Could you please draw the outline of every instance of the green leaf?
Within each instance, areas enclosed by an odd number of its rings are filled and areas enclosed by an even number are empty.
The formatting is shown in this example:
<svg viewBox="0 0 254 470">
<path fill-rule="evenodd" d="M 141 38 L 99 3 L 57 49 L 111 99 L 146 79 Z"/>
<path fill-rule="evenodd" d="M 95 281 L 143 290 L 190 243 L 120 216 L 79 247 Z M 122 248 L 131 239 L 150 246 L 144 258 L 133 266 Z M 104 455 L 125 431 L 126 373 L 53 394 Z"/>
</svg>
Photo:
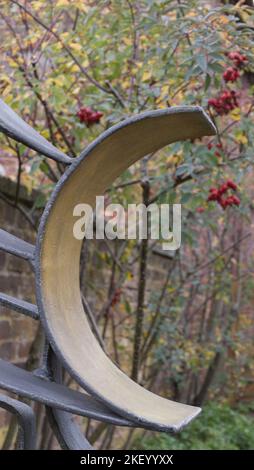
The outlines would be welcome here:
<svg viewBox="0 0 254 470">
<path fill-rule="evenodd" d="M 191 167 L 190 164 L 186 163 L 181 165 L 176 169 L 175 175 L 177 176 L 177 177 L 190 172 Z"/>
<path fill-rule="evenodd" d="M 207 73 L 205 80 L 205 91 L 207 91 L 211 84 L 211 76 L 208 74 Z"/>
<path fill-rule="evenodd" d="M 200 69 L 204 72 L 208 71 L 207 70 L 207 59 L 205 55 L 197 55 L 196 58 L 197 63 Z"/>
<path fill-rule="evenodd" d="M 192 197 L 193 196 L 192 193 L 188 192 L 188 193 L 183 194 L 181 198 L 181 203 L 184 204 L 188 202 Z"/>
<path fill-rule="evenodd" d="M 43 208 L 46 204 L 47 199 L 45 194 L 41 193 L 40 193 L 38 197 L 36 198 L 34 206 L 36 207 L 34 208 Z"/>
</svg>

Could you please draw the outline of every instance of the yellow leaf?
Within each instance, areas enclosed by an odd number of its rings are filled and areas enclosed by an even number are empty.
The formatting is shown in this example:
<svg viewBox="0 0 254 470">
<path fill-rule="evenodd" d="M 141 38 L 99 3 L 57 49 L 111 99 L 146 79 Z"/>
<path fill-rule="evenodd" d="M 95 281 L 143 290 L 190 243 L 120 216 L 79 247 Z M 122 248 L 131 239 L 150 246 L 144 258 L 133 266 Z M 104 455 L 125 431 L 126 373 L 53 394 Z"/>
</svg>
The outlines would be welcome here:
<svg viewBox="0 0 254 470">
<path fill-rule="evenodd" d="M 53 78 L 54 83 L 60 87 L 64 85 L 65 83 L 65 77 L 64 75 L 60 75 L 57 77 Z"/>
<path fill-rule="evenodd" d="M 82 62 L 82 66 L 84 67 L 88 67 L 89 66 L 89 62 L 88 59 L 86 59 Z"/>
<path fill-rule="evenodd" d="M 36 11 L 40 10 L 44 5 L 45 7 L 45 3 L 42 1 L 35 0 L 37 1 L 32 1 L 31 4 L 32 8 Z"/>
<path fill-rule="evenodd" d="M 10 85 L 6 86 L 6 88 L 2 91 L 2 95 L 4 98 L 9 95 L 10 92 L 12 87 L 10 86 L 12 85 Z"/>
<path fill-rule="evenodd" d="M 82 3 L 83 0 L 82 1 L 78 3 L 77 8 L 85 13 L 89 12 L 88 11 L 88 9 L 89 7 Z"/>
<path fill-rule="evenodd" d="M 55 52 L 56 50 L 57 52 L 61 50 L 62 50 L 62 44 L 60 42 L 56 42 L 54 45 Z M 42 51 L 44 48 L 43 46 Z"/>
<path fill-rule="evenodd" d="M 40 133 L 44 138 L 48 139 L 50 136 L 49 130 L 45 129 L 40 132 Z"/>
<path fill-rule="evenodd" d="M 60 34 L 60 38 L 63 40 L 69 37 L 69 32 L 64 32 Z"/>
<path fill-rule="evenodd" d="M 1 74 L 1 82 L 2 82 L 7 85 L 7 84 L 11 83 L 11 81 L 8 75 L 4 74 Z"/>
<path fill-rule="evenodd" d="M 239 131 L 237 131 L 235 135 L 235 138 L 238 143 L 245 145 L 248 143 L 248 140 L 246 136 L 243 132 Z"/>
<path fill-rule="evenodd" d="M 167 95 L 169 91 L 169 89 L 168 85 L 163 85 L 161 88 L 161 92 L 163 95 Z"/>
<path fill-rule="evenodd" d="M 164 103 L 159 100 L 157 100 L 156 103 L 158 109 L 165 109 L 166 107 L 165 103 Z"/>
<path fill-rule="evenodd" d="M 89 7 L 85 5 L 83 0 L 57 0 L 56 7 L 60 7 L 58 8 L 65 7 L 70 7 L 72 6 L 84 12 L 87 12 Z"/>
<path fill-rule="evenodd" d="M 133 276 L 131 272 L 127 272 L 127 276 L 126 277 L 128 281 L 129 279 L 129 281 L 133 279 Z"/>
<path fill-rule="evenodd" d="M 19 66 L 17 62 L 10 58 L 7 58 L 8 64 L 13 68 L 17 68 Z"/>
<path fill-rule="evenodd" d="M 124 80 L 121 85 L 123 89 L 128 89 L 130 85 L 129 81 L 128 80 Z"/>
<path fill-rule="evenodd" d="M 29 174 L 28 174 L 24 172 L 22 174 L 22 183 L 27 189 L 29 193 L 31 193 L 33 188 L 33 181 Z"/>
<path fill-rule="evenodd" d="M 71 68 L 70 71 L 73 72 L 78 72 L 80 70 L 78 66 L 79 65 L 74 64 Z"/>
<path fill-rule="evenodd" d="M 235 108 L 234 110 L 230 112 L 230 117 L 233 119 L 231 120 L 238 121 L 241 119 L 241 113 L 240 108 Z"/>
<path fill-rule="evenodd" d="M 58 0 L 56 4 L 56 7 L 60 7 L 69 6 L 70 2 L 70 0 Z"/>
<path fill-rule="evenodd" d="M 12 106 L 12 108 L 15 108 L 14 101 L 13 102 L 14 99 L 12 95 L 13 94 L 9 94 L 9 95 L 5 97 L 5 103 Z"/>
<path fill-rule="evenodd" d="M 151 79 L 152 74 L 149 70 L 149 72 L 144 72 L 142 76 L 142 80 L 145 81 L 149 80 L 150 79 Z"/>
<path fill-rule="evenodd" d="M 130 46 L 128 45 L 132 45 L 133 41 L 132 39 L 126 37 L 122 39 L 122 41 L 124 44 Z"/>
<path fill-rule="evenodd" d="M 82 49 L 82 48 L 81 44 L 77 43 L 70 43 L 69 46 L 76 51 L 81 51 Z"/>
<path fill-rule="evenodd" d="M 221 16 L 220 19 L 220 23 L 223 24 L 228 24 L 230 20 L 225 16 Z"/>
<path fill-rule="evenodd" d="M 156 58 L 152 57 L 154 58 L 149 59 L 147 62 L 148 65 L 153 66 L 155 63 L 156 65 Z"/>
<path fill-rule="evenodd" d="M 144 65 L 143 62 L 136 62 L 136 67 L 139 69 Z"/>
<path fill-rule="evenodd" d="M 80 93 L 80 87 L 76 87 L 72 92 L 73 95 L 76 95 Z"/>
</svg>

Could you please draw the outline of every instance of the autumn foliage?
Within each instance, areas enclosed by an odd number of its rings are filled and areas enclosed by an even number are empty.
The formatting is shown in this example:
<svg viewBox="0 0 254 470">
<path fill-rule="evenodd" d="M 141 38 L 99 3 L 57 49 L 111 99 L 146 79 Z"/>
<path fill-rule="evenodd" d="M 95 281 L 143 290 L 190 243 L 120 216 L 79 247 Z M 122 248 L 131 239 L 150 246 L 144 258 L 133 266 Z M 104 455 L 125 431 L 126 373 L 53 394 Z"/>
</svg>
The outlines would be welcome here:
<svg viewBox="0 0 254 470">
<path fill-rule="evenodd" d="M 75 159 L 100 133 L 129 116 L 148 110 L 183 105 L 201 105 L 216 125 L 218 136 L 172 144 L 128 169 L 107 192 L 107 202 L 134 203 L 182 203 L 182 247 L 177 253 L 162 253 L 161 243 L 141 241 L 87 242 L 81 257 L 80 283 L 83 294 L 88 301 L 97 329 L 98 338 L 117 365 L 144 386 L 171 399 L 200 405 L 210 400 L 232 404 L 247 399 L 246 391 L 253 379 L 253 264 L 253 147 L 254 137 L 253 114 L 253 8 L 210 2 L 187 1 L 93 2 L 58 0 L 51 2 L 1 1 L 0 17 L 3 34 L 0 70 L 0 88 L 2 98 L 55 145 Z M 36 226 L 36 212 L 44 207 L 48 197 L 63 171 L 61 165 L 55 164 L 1 136 L 1 152 L 0 163 L 5 169 L 8 158 L 16 161 L 16 173 L 11 175 L 31 190 L 40 187 L 40 193 L 29 216 Z M 95 435 L 110 448 L 120 441 L 131 446 L 133 436 L 130 431 L 101 430 L 96 423 L 85 424 L 88 438 Z"/>
</svg>

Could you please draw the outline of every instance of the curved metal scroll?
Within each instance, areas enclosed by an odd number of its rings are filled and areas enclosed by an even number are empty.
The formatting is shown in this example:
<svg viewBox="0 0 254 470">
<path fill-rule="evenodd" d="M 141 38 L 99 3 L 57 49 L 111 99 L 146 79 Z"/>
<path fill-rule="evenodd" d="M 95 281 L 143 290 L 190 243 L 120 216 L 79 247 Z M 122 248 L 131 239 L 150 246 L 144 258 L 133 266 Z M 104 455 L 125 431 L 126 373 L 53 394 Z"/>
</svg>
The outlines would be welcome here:
<svg viewBox="0 0 254 470">
<path fill-rule="evenodd" d="M 0 130 L 20 142 L 57 161 L 70 165 L 57 185 L 47 205 L 42 218 L 37 239 L 36 248 L 0 229 L 0 248 L 12 254 L 25 258 L 35 266 L 37 298 L 38 307 L 0 292 L 0 302 L 20 312 L 42 320 L 50 343 L 59 360 L 53 369 L 53 382 L 45 380 L 0 360 L 0 387 L 44 403 L 49 407 L 49 416 L 54 429 L 63 445 L 70 448 L 92 448 L 78 430 L 65 412 L 78 414 L 121 426 L 138 426 L 150 429 L 166 431 L 178 431 L 201 412 L 199 408 L 178 403 L 165 399 L 148 391 L 133 381 L 115 366 L 99 345 L 92 332 L 82 304 L 79 285 L 79 266 L 82 241 L 76 240 L 73 235 L 73 208 L 80 202 L 94 205 L 96 196 L 102 194 L 125 169 L 138 160 L 175 141 L 216 134 L 215 126 L 200 107 L 179 107 L 144 113 L 126 120 L 106 131 L 74 161 L 60 152 L 25 123 L 5 104 L 0 100 Z M 90 395 L 75 392 L 56 382 L 60 381 L 59 370 L 60 362 Z M 71 429 L 69 435 L 65 429 Z"/>
<path fill-rule="evenodd" d="M 117 368 L 101 348 L 93 334 L 83 308 L 80 294 L 79 279 L 79 267 L 82 242 L 73 237 L 73 211 L 75 206 L 82 202 L 94 206 L 96 195 L 103 194 L 119 175 L 137 160 L 175 141 L 215 134 L 214 125 L 200 107 L 177 107 L 143 114 L 129 119 L 111 128 L 95 141 L 65 173 L 59 182 L 44 212 L 40 226 L 36 250 L 36 262 L 37 296 L 38 305 L 51 345 L 69 372 L 84 389 L 121 415 L 140 425 L 148 425 L 151 429 L 169 431 L 178 431 L 200 412 L 199 408 L 177 403 L 158 396 L 141 387 Z"/>
</svg>

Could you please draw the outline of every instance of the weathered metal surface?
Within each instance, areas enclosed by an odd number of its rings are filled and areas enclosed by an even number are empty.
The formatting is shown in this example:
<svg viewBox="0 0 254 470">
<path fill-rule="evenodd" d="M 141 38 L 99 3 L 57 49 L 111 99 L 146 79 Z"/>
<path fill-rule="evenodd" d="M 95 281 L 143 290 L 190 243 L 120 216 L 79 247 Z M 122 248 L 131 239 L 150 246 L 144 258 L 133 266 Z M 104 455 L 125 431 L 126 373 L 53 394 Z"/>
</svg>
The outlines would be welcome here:
<svg viewBox="0 0 254 470">
<path fill-rule="evenodd" d="M 0 100 L 0 130 L 7 135 L 17 141 L 26 145 L 30 148 L 33 149 L 39 153 L 48 157 L 56 161 L 67 164 L 72 164 L 72 159 L 68 157 L 62 152 L 55 147 L 30 126 L 13 111 L 7 104 Z"/>
<path fill-rule="evenodd" d="M 82 416 L 84 416 L 118 426 L 133 426 L 132 422 L 116 414 L 94 398 L 86 394 L 75 391 L 63 385 L 40 378 L 31 373 L 5 361 L 0 359 L 0 388 L 42 403 L 48 406 L 52 407 Z"/>
<path fill-rule="evenodd" d="M 34 413 L 31 407 L 25 404 L 24 403 L 3 395 L 0 395 L 0 408 L 3 408 L 11 413 L 16 415 L 21 429 L 21 437 L 19 447 L 26 450 L 30 450 L 35 449 L 35 418 Z"/>
<path fill-rule="evenodd" d="M 22 300 L 16 298 L 0 292 L 0 305 L 1 305 L 33 318 L 34 319 L 38 320 L 39 316 L 38 310 L 36 305 L 33 304 L 26 301 Z"/>
<path fill-rule="evenodd" d="M 74 420 L 74 416 L 62 410 L 57 409 L 53 407 L 47 407 L 47 415 L 50 422 L 52 428 L 60 444 L 63 449 L 78 450 L 92 450 L 93 448 L 85 437 L 81 431 L 80 426 Z M 62 383 L 62 378 L 63 372 L 62 367 L 59 361 L 51 350 L 47 358 L 47 369 L 54 381 L 58 383 Z"/>
<path fill-rule="evenodd" d="M 9 253 L 33 262 L 35 253 L 35 247 L 31 244 L 27 242 L 22 240 L 15 236 L 1 229 L 0 230 L 0 250 L 2 250 Z"/>
<path fill-rule="evenodd" d="M 69 450 L 95 450 L 84 436 L 78 424 L 74 422 L 74 418 L 69 413 L 52 408 L 47 408 L 47 416 L 49 420 L 51 426 L 53 430 L 62 449 Z"/>
<path fill-rule="evenodd" d="M 59 151 L 25 123 L 6 105 L 0 99 L 0 130 L 8 135 L 47 156 L 63 163 L 72 163 L 57 185 L 43 214 L 37 239 L 36 247 L 0 229 L 0 249 L 30 261 L 35 267 L 38 308 L 31 304 L 0 293 L 0 303 L 23 313 L 42 320 L 49 340 L 58 358 L 53 354 L 50 374 L 47 352 L 43 364 L 43 378 L 0 360 L 0 387 L 45 404 L 54 431 L 62 446 L 73 449 L 92 449 L 68 413 L 78 414 L 119 426 L 132 426 L 165 431 L 177 431 L 187 424 L 201 411 L 197 408 L 167 400 L 146 390 L 134 382 L 114 365 L 101 348 L 93 334 L 83 308 L 79 286 L 79 267 L 81 243 L 73 237 L 73 208 L 80 202 L 94 205 L 96 196 L 102 194 L 124 170 L 139 159 L 174 141 L 216 134 L 215 126 L 200 107 L 179 107 L 144 113 L 126 120 L 106 131 L 74 161 Z M 69 389 L 61 384 L 61 363 L 77 381 L 92 396 Z"/>
<path fill-rule="evenodd" d="M 79 282 L 79 264 L 82 241 L 76 240 L 73 235 L 73 208 L 80 202 L 94 206 L 96 196 L 103 193 L 123 171 L 140 158 L 157 150 L 170 143 L 180 140 L 215 134 L 215 127 L 202 109 L 197 107 L 176 107 L 142 114 L 126 120 L 108 130 L 89 146 L 65 173 L 58 184 L 44 212 L 40 226 L 36 250 L 37 304 L 49 339 L 54 350 L 66 368 L 82 387 L 113 410 L 139 425 L 147 426 L 151 429 L 169 431 L 178 431 L 201 412 L 198 408 L 174 402 L 155 395 L 134 382 L 115 366 L 100 347 L 91 330 L 81 302 Z"/>
</svg>

